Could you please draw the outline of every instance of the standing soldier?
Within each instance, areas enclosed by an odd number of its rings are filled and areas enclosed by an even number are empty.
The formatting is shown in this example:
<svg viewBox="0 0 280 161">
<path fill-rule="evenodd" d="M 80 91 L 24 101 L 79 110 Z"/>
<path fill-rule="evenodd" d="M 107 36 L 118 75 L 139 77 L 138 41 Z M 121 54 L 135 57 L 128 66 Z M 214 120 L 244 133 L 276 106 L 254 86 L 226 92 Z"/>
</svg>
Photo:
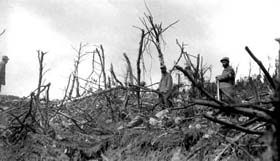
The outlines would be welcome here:
<svg viewBox="0 0 280 161">
<path fill-rule="evenodd" d="M 6 85 L 5 75 L 6 71 L 6 65 L 8 62 L 9 58 L 6 56 L 2 56 L 2 61 L 0 63 L 0 90 L 1 92 L 1 87 L 2 85 Z"/>
<path fill-rule="evenodd" d="M 172 77 L 170 73 L 168 73 L 165 65 L 163 65 L 160 67 L 162 75 L 161 78 L 159 85 L 159 87 L 158 89 L 160 93 L 159 96 L 159 98 L 161 102 L 165 107 L 169 107 L 172 106 L 172 101 L 170 99 L 172 93 L 173 83 Z"/>
<path fill-rule="evenodd" d="M 234 99 L 234 92 L 235 76 L 235 72 L 233 68 L 229 65 L 229 61 L 230 62 L 228 57 L 225 57 L 220 60 L 224 68 L 222 75 L 218 75 L 216 78 L 218 84 L 219 82 L 221 95 L 222 100 L 228 102 L 228 103 L 236 101 Z"/>
</svg>

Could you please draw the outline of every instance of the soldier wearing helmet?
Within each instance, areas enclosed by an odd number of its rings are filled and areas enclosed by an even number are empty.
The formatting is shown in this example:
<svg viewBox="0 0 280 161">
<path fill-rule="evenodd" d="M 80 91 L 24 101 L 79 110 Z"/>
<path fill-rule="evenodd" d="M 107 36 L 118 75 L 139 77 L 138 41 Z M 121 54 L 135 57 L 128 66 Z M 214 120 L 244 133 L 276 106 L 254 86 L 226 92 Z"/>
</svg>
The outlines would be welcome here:
<svg viewBox="0 0 280 161">
<path fill-rule="evenodd" d="M 2 56 L 2 61 L 0 63 L 0 90 L 1 92 L 1 87 L 2 85 L 6 85 L 5 72 L 6 74 L 6 65 L 8 62 L 9 58 L 6 56 Z"/>
<path fill-rule="evenodd" d="M 221 75 L 216 76 L 216 80 L 220 83 L 220 88 L 221 96 L 222 100 L 229 102 L 233 102 L 234 100 L 234 92 L 235 76 L 235 72 L 233 68 L 229 65 L 229 61 L 230 62 L 228 57 L 223 57 L 220 61 L 222 64 L 224 68 L 224 69 Z"/>
<path fill-rule="evenodd" d="M 169 107 L 172 106 L 172 101 L 170 99 L 173 87 L 173 80 L 171 74 L 167 72 L 166 66 L 165 65 L 161 65 L 160 69 L 161 69 L 162 76 L 160 81 L 158 91 L 159 89 L 160 95 L 159 93 L 159 98 L 161 102 L 165 107 Z"/>
</svg>

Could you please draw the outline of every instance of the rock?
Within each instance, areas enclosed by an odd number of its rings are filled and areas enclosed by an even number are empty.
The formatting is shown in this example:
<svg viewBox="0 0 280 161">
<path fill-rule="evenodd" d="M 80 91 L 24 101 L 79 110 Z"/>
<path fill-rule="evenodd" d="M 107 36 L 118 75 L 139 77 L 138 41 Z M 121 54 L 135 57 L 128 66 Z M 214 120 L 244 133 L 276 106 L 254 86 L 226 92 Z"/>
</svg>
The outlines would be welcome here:
<svg viewBox="0 0 280 161">
<path fill-rule="evenodd" d="M 121 130 L 124 129 L 124 126 L 122 125 L 118 127 L 117 130 Z"/>
<path fill-rule="evenodd" d="M 181 161 L 185 159 L 184 156 L 181 152 L 181 148 L 177 149 L 179 150 L 176 150 L 172 156 L 171 161 Z"/>
<path fill-rule="evenodd" d="M 166 119 L 165 121 L 164 119 L 164 126 L 167 127 L 173 127 L 174 123 L 174 121 L 170 119 Z"/>
<path fill-rule="evenodd" d="M 113 122 L 113 120 L 112 119 L 108 119 L 104 122 L 107 124 L 109 124 Z"/>
<path fill-rule="evenodd" d="M 155 126 L 157 126 L 161 124 L 163 122 L 161 121 L 160 121 L 154 118 L 150 118 L 149 120 L 149 124 Z"/>
<path fill-rule="evenodd" d="M 101 154 L 102 160 L 105 161 L 109 161 L 111 160 L 102 153 Z"/>
<path fill-rule="evenodd" d="M 174 121 L 176 125 L 180 125 L 182 123 L 186 121 L 186 119 L 182 117 L 176 117 L 175 116 Z"/>
<path fill-rule="evenodd" d="M 249 121 L 249 117 L 242 116 L 238 118 L 238 121 L 243 122 L 247 121 L 248 119 Z"/>
<path fill-rule="evenodd" d="M 209 115 L 211 116 L 215 113 L 212 111 L 207 111 L 207 115 Z"/>
<path fill-rule="evenodd" d="M 59 134 L 56 134 L 56 139 L 60 141 L 64 139 L 66 138 Z"/>
<path fill-rule="evenodd" d="M 11 107 L 3 106 L 1 107 L 3 111 L 7 110 Z"/>
<path fill-rule="evenodd" d="M 126 127 L 128 128 L 132 128 L 140 125 L 144 122 L 143 121 L 142 117 L 138 116 L 136 116 L 133 120 L 128 123 Z"/>
<path fill-rule="evenodd" d="M 166 110 L 159 111 L 155 116 L 160 119 L 164 119 L 162 118 L 167 117 L 168 112 L 169 113 L 168 109 L 164 109 Z"/>
<path fill-rule="evenodd" d="M 200 129 L 201 127 L 201 125 L 200 124 L 196 124 L 195 127 L 196 129 Z"/>
<path fill-rule="evenodd" d="M 209 134 L 205 134 L 204 133 L 203 138 L 210 138 L 210 135 Z"/>
<path fill-rule="evenodd" d="M 211 129 L 206 130 L 208 131 L 201 137 L 208 139 L 209 138 L 214 134 L 215 134 L 215 131 Z"/>
</svg>

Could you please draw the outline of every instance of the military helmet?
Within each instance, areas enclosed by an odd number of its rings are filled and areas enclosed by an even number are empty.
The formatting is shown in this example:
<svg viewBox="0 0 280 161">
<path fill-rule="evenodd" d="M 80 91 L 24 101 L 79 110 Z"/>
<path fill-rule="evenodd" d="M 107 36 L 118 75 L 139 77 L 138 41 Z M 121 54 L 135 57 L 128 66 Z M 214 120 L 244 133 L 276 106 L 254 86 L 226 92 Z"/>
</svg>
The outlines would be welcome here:
<svg viewBox="0 0 280 161">
<path fill-rule="evenodd" d="M 220 62 L 225 61 L 229 62 L 229 58 L 227 57 L 223 57 L 220 61 Z"/>
<path fill-rule="evenodd" d="M 9 60 L 8 56 L 4 55 L 3 57 L 2 55 L 2 60 Z"/>
</svg>

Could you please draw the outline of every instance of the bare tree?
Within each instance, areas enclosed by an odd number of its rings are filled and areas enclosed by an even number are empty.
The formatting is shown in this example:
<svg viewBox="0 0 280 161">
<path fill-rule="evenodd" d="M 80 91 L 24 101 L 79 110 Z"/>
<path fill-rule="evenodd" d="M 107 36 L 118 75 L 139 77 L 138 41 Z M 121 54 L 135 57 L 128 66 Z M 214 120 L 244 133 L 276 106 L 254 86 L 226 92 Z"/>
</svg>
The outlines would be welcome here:
<svg viewBox="0 0 280 161">
<path fill-rule="evenodd" d="M 39 66 L 39 76 L 37 89 L 38 89 L 36 97 L 37 97 L 38 100 L 41 93 L 41 89 L 43 77 L 44 75 L 47 71 L 44 71 L 44 66 L 43 61 L 44 63 L 44 57 L 47 53 L 48 52 L 44 52 L 39 50 L 37 52 L 38 56 Z"/>
<path fill-rule="evenodd" d="M 49 124 L 48 125 L 49 119 L 48 113 L 49 95 L 49 89 L 51 84 L 49 82 L 47 85 L 43 85 L 43 78 L 45 74 L 48 70 L 44 70 L 44 56 L 48 53 L 38 50 L 37 52 L 38 56 L 37 54 L 39 65 L 39 76 L 38 80 L 37 93 L 34 100 L 35 100 L 37 111 L 39 115 L 39 118 L 40 124 L 43 128 L 45 133 L 48 130 Z M 47 91 L 45 93 L 44 104 L 41 104 L 41 99 L 40 97 L 43 91 Z"/>
<path fill-rule="evenodd" d="M 79 48 L 77 49 L 73 47 L 72 48 L 76 51 L 77 55 L 75 60 L 74 61 L 74 69 L 71 75 L 69 76 L 72 76 L 72 80 L 71 87 L 70 86 L 68 97 L 72 98 L 72 94 L 73 92 L 75 86 L 76 88 L 76 97 L 79 97 L 80 95 L 80 91 L 79 74 L 79 66 L 82 60 L 82 58 L 88 53 L 83 53 L 82 49 L 88 45 L 89 44 L 85 44 L 81 43 L 79 44 Z"/>
<path fill-rule="evenodd" d="M 100 45 L 99 48 L 96 48 L 96 52 L 98 55 L 100 62 L 101 70 L 102 70 L 99 76 L 99 89 L 100 87 L 100 83 L 101 73 L 103 76 L 104 87 L 106 90 L 107 86 L 106 76 L 105 65 L 105 60 L 104 49 L 102 45 Z"/>
<path fill-rule="evenodd" d="M 145 32 L 143 28 L 141 31 L 141 36 L 139 44 L 138 58 L 137 61 L 137 85 L 140 86 L 141 78 L 141 72 L 140 63 L 142 57 L 143 59 L 144 46 L 143 46 L 144 44 Z M 137 93 L 136 91 L 137 99 L 137 103 L 139 109 L 141 105 L 140 104 L 140 88 L 137 88 Z"/>
<path fill-rule="evenodd" d="M 147 34 L 146 40 L 147 38 L 148 42 L 152 42 L 156 48 L 156 50 L 157 50 L 160 63 L 160 65 L 165 65 L 164 60 L 162 48 L 162 43 L 164 43 L 163 37 L 163 33 L 178 22 L 178 20 L 165 27 L 162 26 L 162 23 L 156 23 L 154 20 L 154 18 L 150 10 L 147 6 L 147 3 L 146 5 L 146 9 L 147 7 L 148 14 L 144 13 L 144 17 L 140 19 L 145 30 L 145 34 Z"/>
</svg>

